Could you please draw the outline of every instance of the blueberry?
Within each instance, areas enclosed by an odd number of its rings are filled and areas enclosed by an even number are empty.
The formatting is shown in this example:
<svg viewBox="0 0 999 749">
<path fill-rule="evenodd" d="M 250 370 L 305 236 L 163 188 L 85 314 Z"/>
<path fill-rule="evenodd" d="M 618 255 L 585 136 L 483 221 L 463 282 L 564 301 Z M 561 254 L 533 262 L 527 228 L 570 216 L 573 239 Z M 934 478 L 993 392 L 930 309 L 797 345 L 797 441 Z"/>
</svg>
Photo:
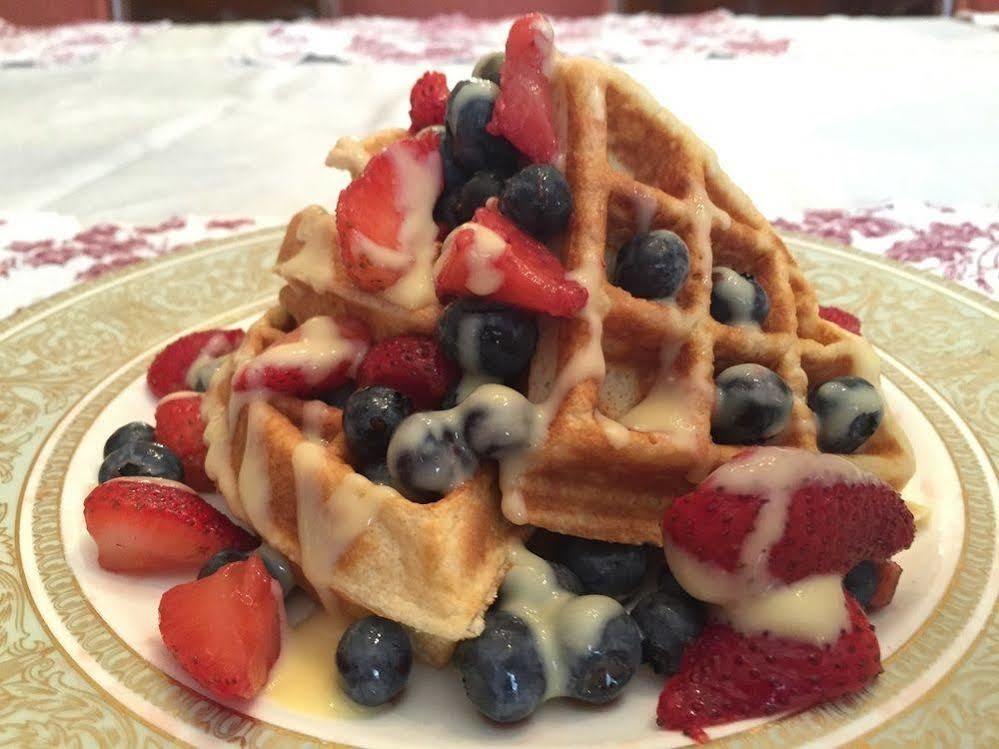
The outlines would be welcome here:
<svg viewBox="0 0 999 749">
<path fill-rule="evenodd" d="M 180 482 L 184 482 L 184 472 L 181 462 L 173 452 L 163 445 L 155 442 L 141 441 L 128 443 L 108 455 L 104 460 L 99 471 L 99 484 L 120 477 L 148 477 L 168 479 Z"/>
<path fill-rule="evenodd" d="M 446 129 L 452 140 L 451 144 L 456 162 L 469 173 L 487 169 L 496 169 L 511 172 L 517 160 L 516 150 L 504 138 L 487 133 L 486 127 L 492 117 L 493 109 L 499 90 L 497 84 L 481 79 L 460 81 L 451 92 L 448 99 L 445 119 Z"/>
<path fill-rule="evenodd" d="M 666 230 L 657 230 L 635 236 L 619 250 L 616 257 L 611 282 L 636 297 L 648 299 L 661 299 L 673 297 L 683 284 L 689 272 L 689 253 L 686 243 L 674 232 Z"/>
<path fill-rule="evenodd" d="M 441 137 L 439 148 L 442 162 L 444 185 L 445 190 L 455 191 L 461 188 L 469 177 L 469 173 L 458 163 L 455 157 L 452 138 L 446 130 Z"/>
<path fill-rule="evenodd" d="M 154 427 L 146 423 L 137 421 L 126 424 L 114 431 L 105 443 L 102 454 L 105 458 L 113 452 L 128 444 L 136 442 L 155 442 L 155 431 Z"/>
<path fill-rule="evenodd" d="M 476 210 L 484 205 L 489 198 L 499 195 L 503 189 L 504 183 L 503 177 L 498 173 L 487 171 L 478 171 L 458 190 L 458 200 L 454 210 L 455 225 L 467 222 L 471 220 Z"/>
<path fill-rule="evenodd" d="M 328 405 L 335 408 L 344 409 L 348 398 L 356 391 L 357 387 L 355 381 L 348 381 L 348 382 L 333 390 L 323 394 L 321 400 Z"/>
<path fill-rule="evenodd" d="M 439 323 L 438 334 L 446 354 L 461 365 L 465 372 L 489 376 L 505 381 L 513 380 L 528 367 L 536 347 L 538 336 L 537 324 L 533 316 L 509 306 L 480 299 L 465 298 L 448 305 Z"/>
<path fill-rule="evenodd" d="M 287 596 L 295 587 L 297 583 L 290 562 L 285 556 L 268 544 L 263 544 L 255 552 L 262 560 L 268 572 L 280 585 L 283 595 Z"/>
<path fill-rule="evenodd" d="M 483 56 L 476 62 L 472 72 L 472 77 L 488 80 L 500 86 L 500 71 L 505 59 L 504 53 L 500 52 L 494 52 Z"/>
<path fill-rule="evenodd" d="M 579 579 L 569 568 L 562 564 L 557 562 L 549 562 L 559 586 L 565 590 L 570 592 L 578 596 L 585 595 L 585 590 L 582 583 Z"/>
<path fill-rule="evenodd" d="M 865 443 L 879 427 L 883 417 L 883 405 L 881 397 L 873 385 L 865 379 L 854 376 L 844 376 L 828 381 L 817 388 L 809 396 L 808 405 L 816 414 L 818 422 L 818 447 L 824 452 L 847 454 L 853 452 Z"/>
<path fill-rule="evenodd" d="M 668 565 L 664 565 L 659 574 L 657 581 L 657 590 L 674 596 L 685 597 L 689 597 L 689 595 L 672 573 Z"/>
<path fill-rule="evenodd" d="M 510 178 L 503 189 L 500 199 L 500 210 L 529 234 L 541 240 L 562 232 L 567 226 L 573 209 L 571 189 L 564 176 L 555 167 L 545 164 L 534 164 L 523 169 Z"/>
<path fill-rule="evenodd" d="M 729 325 L 743 325 L 762 324 L 771 308 L 767 293 L 751 274 L 740 274 L 728 267 L 715 267 L 712 272 L 712 289 L 710 305 L 710 314 L 716 321 Z"/>
<path fill-rule="evenodd" d="M 378 461 L 384 459 L 391 437 L 401 422 L 409 416 L 413 410 L 410 398 L 394 389 L 383 386 L 375 385 L 357 390 L 348 398 L 344 407 L 343 420 L 343 429 L 347 445 L 354 458 L 363 463 Z"/>
<path fill-rule="evenodd" d="M 404 497 L 414 502 L 423 504 L 435 501 L 440 498 L 440 494 L 435 492 L 420 492 L 404 485 L 393 477 L 385 462 L 377 462 L 363 466 L 360 473 L 374 483 L 391 487 Z"/>
<path fill-rule="evenodd" d="M 496 458 L 530 445 L 537 409 L 519 392 L 503 385 L 483 385 L 472 392 L 464 401 L 465 407 L 464 436 L 474 452 L 481 457 Z"/>
<path fill-rule="evenodd" d="M 458 217 L 462 215 L 461 202 L 461 185 L 458 188 L 447 190 L 439 197 L 435 205 L 433 215 L 434 221 L 443 224 L 449 229 L 452 229 L 463 222 Z"/>
<path fill-rule="evenodd" d="M 485 628 L 478 637 L 460 642 L 455 653 L 455 661 L 461 674 L 466 694 L 480 712 L 494 721 L 505 723 L 521 720 L 532 714 L 543 701 L 547 684 L 543 662 L 531 630 L 523 620 L 505 611 L 493 611 L 487 614 Z"/>
<path fill-rule="evenodd" d="M 232 563 L 246 560 L 249 557 L 247 553 L 234 549 L 224 549 L 214 554 L 202 567 L 199 571 L 197 578 L 201 579 L 213 574 L 226 565 Z"/>
<path fill-rule="evenodd" d="M 657 674 L 671 675 L 678 670 L 683 652 L 688 643 L 698 636 L 705 624 L 706 614 L 704 605 L 685 594 L 678 596 L 662 591 L 654 591 L 641 597 L 632 610 L 631 615 L 641 631 L 643 639 L 642 645 L 643 661 L 650 663 Z"/>
<path fill-rule="evenodd" d="M 426 412 L 412 415 L 401 424 L 393 436 L 388 449 L 387 462 L 392 476 L 406 487 L 421 492 L 431 492 L 441 495 L 456 487 L 474 474 L 478 465 L 478 460 L 460 432 L 452 412 Z"/>
<path fill-rule="evenodd" d="M 637 672 L 642 659 L 642 639 L 640 629 L 627 613 L 623 612 L 607 622 L 597 642 L 590 644 L 574 658 L 569 661 L 567 691 L 569 696 L 593 704 L 605 704 L 616 698 Z M 560 616 L 572 617 L 582 612 L 596 596 L 584 596 L 570 600 Z"/>
<path fill-rule="evenodd" d="M 397 696 L 405 687 L 412 665 L 412 647 L 409 636 L 398 623 L 377 616 L 369 616 L 352 623 L 345 631 L 339 642 L 336 653 L 336 663 L 344 691 L 353 701 L 366 706 L 382 705 Z"/>
<path fill-rule="evenodd" d="M 572 537 L 568 537 L 562 552 L 562 560 L 579 579 L 588 593 L 619 597 L 627 595 L 636 589 L 643 579 L 646 567 L 646 556 L 644 547 Z"/>
<path fill-rule="evenodd" d="M 848 572 L 844 578 L 844 586 L 847 592 L 851 594 L 862 607 L 867 608 L 877 588 L 878 579 L 877 566 L 873 561 L 867 560 L 859 563 Z"/>
<path fill-rule="evenodd" d="M 712 435 L 715 441 L 722 444 L 752 444 L 762 442 L 779 434 L 789 423 L 792 405 L 792 394 L 786 383 L 773 371 L 757 364 L 742 364 L 729 367 L 716 377 L 716 399 L 712 416 Z"/>
</svg>

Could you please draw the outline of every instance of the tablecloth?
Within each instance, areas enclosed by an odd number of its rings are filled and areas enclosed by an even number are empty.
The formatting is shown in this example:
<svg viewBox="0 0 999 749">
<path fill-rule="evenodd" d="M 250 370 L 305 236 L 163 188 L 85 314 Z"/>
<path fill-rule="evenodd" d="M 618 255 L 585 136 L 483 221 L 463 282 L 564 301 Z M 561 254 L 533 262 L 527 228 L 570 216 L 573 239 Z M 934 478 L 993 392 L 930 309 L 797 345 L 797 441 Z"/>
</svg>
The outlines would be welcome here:
<svg viewBox="0 0 999 749">
<path fill-rule="evenodd" d="M 87 24 L 36 31 L 0 24 L 0 316 L 80 281 L 195 240 L 280 223 L 308 202 L 332 206 L 347 177 L 322 166 L 328 147 L 340 136 L 407 122 L 409 86 L 424 69 L 437 68 L 459 81 L 479 53 L 500 47 L 508 24 L 448 16 L 421 21 L 371 18 L 315 22 L 196 25 Z M 555 21 L 558 46 L 566 52 L 596 56 L 622 65 L 716 149 L 723 166 L 779 228 L 811 233 L 924 267 L 995 298 L 999 293 L 999 33 L 950 19 L 757 18 L 718 12 L 686 17 L 618 16 Z"/>
</svg>

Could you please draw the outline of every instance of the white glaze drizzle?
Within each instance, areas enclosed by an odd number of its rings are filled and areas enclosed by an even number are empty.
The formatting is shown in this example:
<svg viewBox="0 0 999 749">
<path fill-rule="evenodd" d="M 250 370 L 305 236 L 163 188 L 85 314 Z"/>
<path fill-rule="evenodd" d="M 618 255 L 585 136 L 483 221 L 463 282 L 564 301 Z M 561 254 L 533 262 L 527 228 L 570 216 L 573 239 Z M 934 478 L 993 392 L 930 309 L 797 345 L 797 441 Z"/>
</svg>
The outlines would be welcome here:
<svg viewBox="0 0 999 749">
<path fill-rule="evenodd" d="M 495 232 L 484 226 L 474 223 L 466 223 L 456 228 L 446 237 L 439 257 L 434 266 L 435 279 L 449 263 L 456 250 L 459 238 L 464 242 L 471 240 L 467 246 L 468 276 L 465 285 L 466 289 L 477 296 L 487 296 L 496 292 L 503 284 L 505 277 L 503 272 L 496 267 L 496 260 L 502 256 L 507 247 L 506 241 Z"/>
</svg>

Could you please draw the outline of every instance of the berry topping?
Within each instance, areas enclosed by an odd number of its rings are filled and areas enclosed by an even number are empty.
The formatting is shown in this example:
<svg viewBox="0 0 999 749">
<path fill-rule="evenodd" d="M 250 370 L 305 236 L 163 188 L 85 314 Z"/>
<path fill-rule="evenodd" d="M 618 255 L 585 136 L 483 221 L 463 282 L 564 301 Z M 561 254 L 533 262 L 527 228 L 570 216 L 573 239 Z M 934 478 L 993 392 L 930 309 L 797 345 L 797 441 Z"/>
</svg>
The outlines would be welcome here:
<svg viewBox="0 0 999 749">
<path fill-rule="evenodd" d="M 304 398 L 323 395 L 343 385 L 352 377 L 368 350 L 369 336 L 366 325 L 350 318 L 336 319 L 324 315 L 309 319 L 298 328 L 286 334 L 237 371 L 233 380 L 233 389 L 238 392 L 262 388 Z"/>
<path fill-rule="evenodd" d="M 642 659 L 642 635 L 634 620 L 626 612 L 622 612 L 608 620 L 594 642 L 589 643 L 568 662 L 568 681 L 566 689 L 568 696 L 592 704 L 605 704 L 615 699 L 636 674 Z M 571 597 L 559 615 L 560 622 L 593 617 L 592 596 Z"/>
<path fill-rule="evenodd" d="M 857 335 L 861 335 L 861 321 L 854 315 L 846 311 L 836 307 L 831 307 L 819 306 L 819 316 L 825 320 L 831 322 L 848 331 Z"/>
<path fill-rule="evenodd" d="M 432 492 L 420 492 L 404 485 L 392 476 L 386 463 L 383 461 L 366 464 L 360 469 L 360 473 L 374 483 L 392 488 L 408 500 L 420 504 L 430 503 L 439 499 L 439 494 Z"/>
<path fill-rule="evenodd" d="M 457 164 L 468 173 L 484 170 L 498 170 L 508 174 L 514 170 L 517 162 L 517 153 L 509 141 L 486 129 L 493 115 L 494 105 L 501 92 L 495 83 L 481 79 L 460 81 L 452 91 L 447 101 L 446 128 Z"/>
<path fill-rule="evenodd" d="M 336 213 L 336 223 L 341 255 L 346 271 L 357 286 L 365 291 L 376 292 L 387 289 L 403 277 L 421 255 L 432 254 L 438 231 L 433 219 L 433 208 L 443 188 L 442 163 L 439 149 L 440 132 L 428 129 L 418 135 L 397 141 L 370 159 L 363 172 L 340 193 Z"/>
<path fill-rule="evenodd" d="M 813 391 L 808 398 L 808 405 L 815 412 L 818 422 L 818 447 L 824 452 L 847 454 L 853 452 L 866 443 L 878 428 L 882 420 L 884 411 L 881 397 L 873 385 L 862 377 L 844 376 L 825 382 Z"/>
<path fill-rule="evenodd" d="M 704 605 L 684 593 L 677 595 L 662 591 L 646 593 L 636 604 L 630 613 L 642 633 L 643 662 L 650 663 L 656 673 L 670 675 L 679 669 L 682 655 L 689 643 L 699 635 L 705 624 L 706 612 Z"/>
<path fill-rule="evenodd" d="M 509 179 L 504 187 L 500 200 L 500 210 L 528 234 L 540 239 L 547 239 L 565 230 L 568 225 L 573 206 L 570 186 L 561 172 L 547 164 L 533 164 L 523 169 Z"/>
<path fill-rule="evenodd" d="M 619 597 L 626 596 L 636 589 L 644 576 L 646 567 L 646 555 L 643 547 L 567 536 L 560 560 L 580 579 L 587 593 Z"/>
<path fill-rule="evenodd" d="M 472 72 L 472 77 L 488 80 L 498 85 L 500 84 L 500 74 L 501 68 L 505 59 L 505 55 L 501 52 L 494 52 L 482 56 L 476 63 Z"/>
<path fill-rule="evenodd" d="M 447 357 L 439 343 L 429 336 L 407 335 L 384 339 L 370 349 L 359 367 L 357 379 L 359 386 L 382 385 L 393 388 L 408 396 L 416 410 L 424 410 L 436 407 L 450 388 L 459 378 L 458 366 Z"/>
<path fill-rule="evenodd" d="M 201 579 L 213 574 L 223 567 L 231 563 L 236 562 L 244 561 L 249 557 L 249 553 L 236 549 L 222 549 L 207 560 L 198 573 L 197 578 Z"/>
<path fill-rule="evenodd" d="M 162 400 L 157 406 L 155 415 L 156 425 L 156 441 L 166 446 L 179 458 L 183 467 L 184 481 L 195 490 L 210 492 L 215 490 L 214 482 L 205 474 L 205 458 L 207 450 L 204 441 L 204 427 L 201 417 L 201 406 L 202 398 L 200 394 L 193 393 L 188 396 L 177 396 Z"/>
<path fill-rule="evenodd" d="M 757 364 L 742 364 L 727 368 L 716 377 L 716 398 L 711 421 L 712 436 L 716 442 L 723 444 L 754 444 L 773 438 L 782 432 L 789 423 L 792 405 L 792 394 L 785 381 L 773 371 Z"/>
<path fill-rule="evenodd" d="M 423 492 L 433 492 L 439 497 L 461 484 L 475 473 L 478 463 L 476 456 L 465 440 L 451 412 L 432 412 L 428 413 L 417 413 L 407 418 L 396 430 L 390 442 L 387 454 L 387 463 L 392 475 L 405 486 Z"/>
<path fill-rule="evenodd" d="M 405 395 L 389 387 L 377 385 L 360 389 L 348 398 L 343 414 L 343 428 L 347 445 L 355 459 L 363 463 L 374 461 L 383 461 L 391 438 L 399 424 L 413 412 L 411 400 Z"/>
<path fill-rule="evenodd" d="M 549 561 L 549 565 L 554 573 L 556 581 L 559 587 L 575 595 L 580 596 L 586 593 L 584 586 L 577 576 L 567 567 L 561 563 Z"/>
<path fill-rule="evenodd" d="M 473 295 L 504 302 L 520 308 L 561 317 L 573 317 L 586 305 L 588 291 L 575 280 L 569 278 L 558 259 L 543 245 L 522 232 L 508 219 L 488 208 L 481 208 L 475 212 L 474 222 L 457 227 L 446 239 L 435 268 L 437 295 L 443 299 Z"/>
<path fill-rule="evenodd" d="M 281 649 L 281 616 L 270 576 L 259 558 L 254 556 L 246 560 L 230 563 L 208 577 L 176 586 L 164 593 L 159 606 L 159 627 L 164 643 L 187 673 L 197 682 L 218 696 L 245 699 L 253 698 L 265 685 L 271 668 L 277 659 Z"/>
<path fill-rule="evenodd" d="M 155 428 L 145 422 L 131 422 L 115 430 L 104 444 L 103 455 L 105 457 L 128 444 L 136 442 L 155 442 Z"/>
<path fill-rule="evenodd" d="M 765 291 L 751 274 L 740 274 L 731 268 L 717 267 L 712 270 L 712 289 L 710 305 L 710 315 L 719 322 L 728 325 L 761 325 L 769 312 L 770 302 Z"/>
<path fill-rule="evenodd" d="M 892 600 L 902 572 L 901 566 L 891 560 L 881 561 L 865 560 L 854 566 L 844 577 L 844 588 L 868 611 L 875 611 L 888 605 Z"/>
<path fill-rule="evenodd" d="M 209 330 L 189 334 L 174 341 L 156 355 L 147 373 L 147 383 L 154 396 L 161 398 L 171 393 L 190 389 L 188 378 L 192 369 L 207 359 L 217 358 L 233 351 L 241 344 L 244 334 L 242 330 Z"/>
<path fill-rule="evenodd" d="M 343 409 L 349 397 L 356 391 L 357 387 L 356 383 L 352 381 L 348 382 L 333 390 L 326 393 L 322 394 L 321 399 L 326 404 L 335 408 Z"/>
<path fill-rule="evenodd" d="M 113 479 L 123 477 L 141 477 L 158 478 L 181 482 L 185 480 L 184 468 L 180 460 L 170 449 L 159 443 L 141 441 L 128 443 L 108 455 L 101 464 L 97 480 L 102 484 Z"/>
<path fill-rule="evenodd" d="M 479 387 L 462 402 L 462 410 L 464 414 L 464 435 L 469 445 L 478 456 L 488 458 L 497 458 L 526 447 L 531 443 L 538 410 L 520 392 L 502 385 L 490 384 Z"/>
<path fill-rule="evenodd" d="M 88 531 L 98 546 L 98 560 L 102 568 L 113 571 L 140 572 L 165 572 L 197 569 L 221 549 L 249 550 L 258 544 L 255 539 L 206 502 L 188 487 L 179 484 L 146 479 L 121 479 L 96 486 L 84 501 L 84 516 Z"/>
<path fill-rule="evenodd" d="M 453 221 L 448 224 L 452 227 L 470 221 L 477 210 L 485 205 L 488 199 L 499 196 L 504 186 L 503 177 L 498 173 L 486 171 L 476 172 L 457 192 L 457 199 L 453 206 Z"/>
<path fill-rule="evenodd" d="M 493 377 L 507 381 L 514 379 L 526 370 L 534 353 L 538 337 L 537 323 L 532 316 L 519 310 L 499 303 L 471 298 L 456 300 L 447 307 L 439 323 L 438 336 L 448 356 L 459 363 L 465 372 Z"/>
<path fill-rule="evenodd" d="M 620 249 L 615 259 L 612 283 L 636 297 L 647 299 L 668 299 L 674 297 L 686 279 L 689 271 L 689 252 L 686 244 L 680 236 L 670 230 L 657 230 L 637 235 Z"/>
<path fill-rule="evenodd" d="M 416 133 L 426 127 L 444 124 L 446 106 L 449 90 L 445 74 L 434 71 L 428 71 L 423 74 L 414 85 L 410 93 L 410 133 Z"/>
<path fill-rule="evenodd" d="M 284 555 L 268 544 L 262 544 L 255 552 L 262 560 L 269 574 L 279 585 L 283 594 L 286 598 L 296 585 L 296 578 L 290 562 Z"/>
<path fill-rule="evenodd" d="M 353 701 L 366 706 L 377 706 L 388 702 L 400 693 L 406 685 L 412 665 L 412 647 L 409 636 L 398 623 L 376 616 L 369 616 L 352 623 L 345 631 L 339 642 L 336 653 L 336 664 L 344 691 Z"/>
<path fill-rule="evenodd" d="M 551 163 L 558 157 L 559 143 L 554 124 L 551 78 L 554 66 L 554 33 L 548 20 L 541 13 L 531 13 L 518 18 L 511 27 L 506 44 L 505 59 L 501 67 L 500 93 L 488 128 L 491 133 L 503 136 L 533 162 Z"/>
<path fill-rule="evenodd" d="M 868 611 L 875 611 L 889 605 L 893 599 L 903 568 L 898 564 L 890 560 L 875 562 L 876 568 L 877 585 L 866 607 Z"/>
<path fill-rule="evenodd" d="M 710 622 L 700 636 L 687 647 L 678 673 L 667 681 L 659 700 L 658 721 L 663 728 L 683 731 L 698 741 L 707 741 L 705 727 L 747 718 L 771 715 L 781 711 L 797 711 L 862 690 L 881 672 L 880 649 L 872 626 L 857 603 L 847 597 L 849 628 L 831 645 L 824 646 L 766 634 L 744 635 L 722 622 Z"/>
</svg>

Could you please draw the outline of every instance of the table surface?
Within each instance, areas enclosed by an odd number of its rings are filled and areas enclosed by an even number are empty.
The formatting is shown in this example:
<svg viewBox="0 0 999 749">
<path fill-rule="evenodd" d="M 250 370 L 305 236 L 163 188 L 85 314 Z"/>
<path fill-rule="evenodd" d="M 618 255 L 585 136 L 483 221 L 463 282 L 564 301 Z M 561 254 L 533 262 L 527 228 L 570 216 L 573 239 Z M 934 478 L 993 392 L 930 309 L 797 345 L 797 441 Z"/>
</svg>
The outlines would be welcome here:
<svg viewBox="0 0 999 749">
<path fill-rule="evenodd" d="M 167 252 L 183 243 L 282 222 L 307 203 L 333 206 L 347 176 L 323 167 L 324 155 L 337 137 L 407 123 L 408 87 L 428 67 L 444 70 L 452 83 L 467 75 L 478 53 L 501 47 L 506 25 L 451 17 L 429 20 L 347 19 L 323 23 L 248 23 L 201 26 L 98 24 L 31 31 L 0 25 L 0 316 L 109 269 Z M 614 16 L 556 23 L 557 45 L 567 53 L 595 55 L 622 65 L 716 150 L 723 166 L 779 228 L 817 234 L 927 268 L 995 298 L 999 295 L 999 90 L 999 33 L 949 19 L 763 19 L 716 13 L 680 18 Z"/>
</svg>

